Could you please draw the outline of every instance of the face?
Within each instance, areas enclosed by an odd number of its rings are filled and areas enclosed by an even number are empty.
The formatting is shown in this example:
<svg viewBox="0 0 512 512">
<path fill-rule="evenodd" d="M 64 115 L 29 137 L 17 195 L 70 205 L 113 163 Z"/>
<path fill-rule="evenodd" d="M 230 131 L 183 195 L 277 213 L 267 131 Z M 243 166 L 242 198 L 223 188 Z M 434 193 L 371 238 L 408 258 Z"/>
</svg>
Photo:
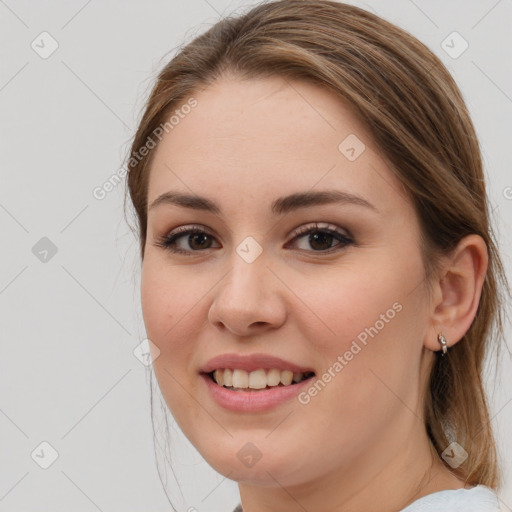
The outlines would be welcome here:
<svg viewBox="0 0 512 512">
<path fill-rule="evenodd" d="M 346 474 L 356 467 L 372 467 L 372 461 L 396 457 L 402 440 L 421 426 L 412 411 L 421 409 L 422 353 L 428 325 L 417 216 L 381 154 L 356 116 L 332 93 L 311 84 L 272 78 L 246 81 L 225 77 L 193 96 L 198 101 L 163 138 L 155 153 L 149 179 L 147 237 L 142 273 L 142 306 L 147 335 L 160 352 L 153 366 L 164 397 L 179 427 L 212 467 L 233 480 L 265 486 L 304 485 L 318 478 Z M 218 385 L 206 373 L 213 369 L 237 371 L 217 373 L 227 384 L 263 386 L 283 380 L 277 387 L 237 391 Z M 178 194 L 191 195 L 193 200 L 177 200 Z M 297 382 L 287 385 L 294 369 Z"/>
</svg>

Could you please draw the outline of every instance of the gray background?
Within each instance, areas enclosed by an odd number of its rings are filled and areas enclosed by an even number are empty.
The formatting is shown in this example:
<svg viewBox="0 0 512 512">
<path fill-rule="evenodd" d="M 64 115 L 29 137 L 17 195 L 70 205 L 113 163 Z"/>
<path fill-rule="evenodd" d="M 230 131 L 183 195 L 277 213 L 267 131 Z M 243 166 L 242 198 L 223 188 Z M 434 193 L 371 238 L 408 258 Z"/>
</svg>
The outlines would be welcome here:
<svg viewBox="0 0 512 512">
<path fill-rule="evenodd" d="M 170 511 L 157 471 L 153 448 L 149 401 L 149 371 L 131 352 L 145 337 L 139 302 L 138 246 L 124 221 L 122 204 L 124 185 L 119 185 L 101 201 L 91 193 L 119 169 L 151 82 L 169 52 L 244 3 L 224 0 L 157 1 L 56 1 L 0 0 L 0 170 L 1 176 L 0 199 L 1 258 L 0 273 L 0 511 Z M 480 137 L 488 178 L 488 185 L 507 271 L 510 276 L 512 189 L 510 139 L 512 116 L 511 36 L 512 2 L 508 0 L 435 0 L 353 1 L 410 31 L 442 58 L 461 87 Z M 213 472 L 177 430 L 173 429 L 173 465 L 184 495 L 180 495 L 170 472 L 167 489 L 179 510 L 230 512 L 238 500 L 237 484 Z M 492 393 L 494 379 L 488 377 L 493 421 L 505 470 L 505 485 L 500 494 L 503 510 L 512 511 L 512 363 L 504 351 L 501 382 Z M 455 30 L 469 43 L 469 48 L 456 59 L 447 54 L 440 44 Z M 43 469 L 35 462 L 49 456 L 50 449 L 38 446 L 46 440 L 59 454 L 49 469 Z M 51 40 L 38 37 L 45 30 L 60 46 L 45 59 L 30 46 L 35 39 L 39 52 L 51 50 Z M 57 250 L 54 256 L 47 240 L 46 236 Z"/>
</svg>

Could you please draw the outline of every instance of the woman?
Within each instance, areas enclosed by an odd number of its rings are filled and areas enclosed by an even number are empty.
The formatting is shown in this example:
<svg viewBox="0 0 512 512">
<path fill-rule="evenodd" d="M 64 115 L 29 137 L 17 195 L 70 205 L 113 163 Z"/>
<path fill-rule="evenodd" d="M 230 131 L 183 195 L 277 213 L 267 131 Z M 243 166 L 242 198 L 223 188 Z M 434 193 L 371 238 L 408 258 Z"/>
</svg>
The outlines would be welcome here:
<svg viewBox="0 0 512 512">
<path fill-rule="evenodd" d="M 500 483 L 494 442 L 481 376 L 483 359 L 501 325 L 501 287 L 507 284 L 489 220 L 481 157 L 475 132 L 459 89 L 439 59 L 414 37 L 375 15 L 343 3 L 318 0 L 287 0 L 261 4 L 242 16 L 223 20 L 186 46 L 161 71 L 130 149 L 128 188 L 137 216 L 142 262 L 142 309 L 154 359 L 153 367 L 166 404 L 185 435 L 216 471 L 238 482 L 243 512 L 308 510 L 337 511 L 499 510 L 496 492 Z"/>
</svg>

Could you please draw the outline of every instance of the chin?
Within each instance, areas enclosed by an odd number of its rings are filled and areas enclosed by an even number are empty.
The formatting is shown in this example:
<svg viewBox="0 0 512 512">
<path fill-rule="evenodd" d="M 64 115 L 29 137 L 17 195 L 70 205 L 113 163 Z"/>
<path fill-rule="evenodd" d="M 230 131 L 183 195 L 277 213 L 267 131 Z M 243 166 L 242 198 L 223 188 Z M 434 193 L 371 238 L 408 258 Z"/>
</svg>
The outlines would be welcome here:
<svg viewBox="0 0 512 512">
<path fill-rule="evenodd" d="M 300 474 L 307 464 L 305 460 L 303 465 L 295 459 L 297 454 L 290 453 L 286 455 L 284 451 L 272 446 L 267 439 L 267 447 L 260 450 L 244 436 L 244 441 L 236 441 L 230 437 L 225 446 L 216 445 L 216 451 L 209 445 L 206 452 L 199 449 L 200 453 L 206 461 L 214 470 L 233 481 L 266 487 L 276 487 L 278 481 L 280 485 L 293 485 L 300 482 Z M 293 461 L 293 476 L 290 470 L 290 461 Z M 304 474 L 302 479 L 306 480 Z M 284 445 L 280 444 L 281 449 Z M 291 479 L 296 480 L 292 483 Z"/>
</svg>

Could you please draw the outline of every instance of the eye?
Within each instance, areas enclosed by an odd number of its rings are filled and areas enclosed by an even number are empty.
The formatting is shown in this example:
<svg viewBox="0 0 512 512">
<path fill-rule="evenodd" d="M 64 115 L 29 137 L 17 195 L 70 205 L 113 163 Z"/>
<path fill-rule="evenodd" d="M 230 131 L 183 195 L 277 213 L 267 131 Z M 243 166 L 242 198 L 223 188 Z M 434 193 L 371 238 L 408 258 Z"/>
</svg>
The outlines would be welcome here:
<svg viewBox="0 0 512 512">
<path fill-rule="evenodd" d="M 203 228 L 199 226 L 182 226 L 169 234 L 158 238 L 155 245 L 166 249 L 173 253 L 189 255 L 194 252 L 200 252 L 212 248 L 212 240 L 215 238 Z M 317 223 L 304 226 L 295 231 L 292 242 L 308 237 L 305 244 L 313 248 L 313 251 L 303 247 L 299 247 L 300 250 L 305 250 L 309 252 L 314 252 L 329 253 L 340 250 L 354 242 L 349 236 L 334 226 L 331 228 L 328 224 L 323 228 Z M 338 242 L 333 247 L 332 242 Z"/>
<path fill-rule="evenodd" d="M 312 225 L 307 225 L 300 228 L 294 233 L 294 237 L 292 241 L 299 240 L 308 236 L 304 245 L 313 247 L 314 251 L 312 252 L 331 253 L 340 250 L 346 246 L 352 244 L 353 240 L 346 234 L 334 226 L 326 225 L 325 227 L 321 227 L 317 222 Z M 308 248 L 299 247 L 299 249 L 311 252 Z M 337 240 L 339 242 L 332 247 L 332 242 Z"/>
<path fill-rule="evenodd" d="M 199 226 L 189 227 L 191 226 L 182 226 L 169 234 L 159 238 L 156 243 L 157 246 L 162 247 L 174 253 L 189 255 L 192 252 L 198 252 L 202 250 L 211 248 L 211 240 L 213 237 L 205 230 Z M 178 242 L 185 237 L 185 234 L 189 236 L 184 240 L 189 249 L 179 246 Z M 191 247 L 193 250 L 189 250 Z"/>
</svg>

